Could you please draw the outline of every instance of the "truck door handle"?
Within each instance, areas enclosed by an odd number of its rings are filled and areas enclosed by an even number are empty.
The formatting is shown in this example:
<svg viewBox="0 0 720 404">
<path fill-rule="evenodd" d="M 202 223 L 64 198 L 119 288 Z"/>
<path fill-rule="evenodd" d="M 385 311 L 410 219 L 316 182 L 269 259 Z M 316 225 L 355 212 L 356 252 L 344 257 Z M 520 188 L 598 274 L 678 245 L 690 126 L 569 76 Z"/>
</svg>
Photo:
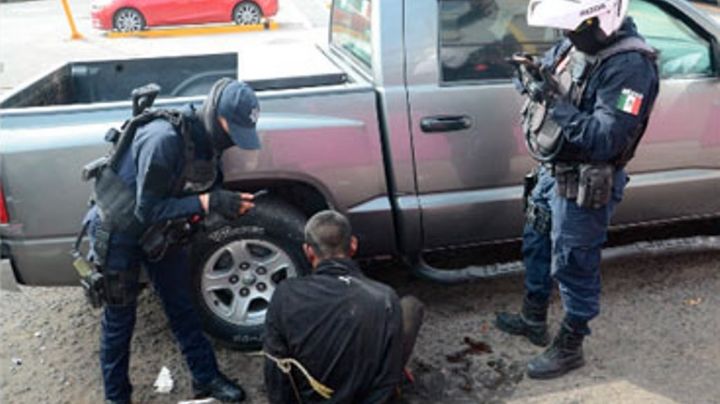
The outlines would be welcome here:
<svg viewBox="0 0 720 404">
<path fill-rule="evenodd" d="M 426 117 L 421 119 L 420 126 L 423 132 L 442 132 L 457 131 L 467 129 L 472 126 L 472 121 L 470 117 L 465 115 L 460 116 L 438 116 Z"/>
</svg>

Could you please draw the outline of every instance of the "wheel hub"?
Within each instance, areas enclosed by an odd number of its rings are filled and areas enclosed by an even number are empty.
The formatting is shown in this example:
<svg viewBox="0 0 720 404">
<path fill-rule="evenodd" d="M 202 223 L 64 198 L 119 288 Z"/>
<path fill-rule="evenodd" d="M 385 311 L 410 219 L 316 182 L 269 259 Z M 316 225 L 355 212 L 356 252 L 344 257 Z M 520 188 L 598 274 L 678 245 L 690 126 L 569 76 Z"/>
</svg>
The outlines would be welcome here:
<svg viewBox="0 0 720 404">
<path fill-rule="evenodd" d="M 245 274 L 242 279 L 243 285 L 248 286 L 252 286 L 257 280 L 256 276 L 255 276 L 251 274 Z"/>
<path fill-rule="evenodd" d="M 208 259 L 202 268 L 201 291 L 205 306 L 216 316 L 227 322 L 242 326 L 260 325 L 264 323 L 266 311 L 273 293 L 278 284 L 285 279 L 297 276 L 295 265 L 291 258 L 283 249 L 271 242 L 265 240 L 253 239 L 232 241 L 216 250 Z"/>
</svg>

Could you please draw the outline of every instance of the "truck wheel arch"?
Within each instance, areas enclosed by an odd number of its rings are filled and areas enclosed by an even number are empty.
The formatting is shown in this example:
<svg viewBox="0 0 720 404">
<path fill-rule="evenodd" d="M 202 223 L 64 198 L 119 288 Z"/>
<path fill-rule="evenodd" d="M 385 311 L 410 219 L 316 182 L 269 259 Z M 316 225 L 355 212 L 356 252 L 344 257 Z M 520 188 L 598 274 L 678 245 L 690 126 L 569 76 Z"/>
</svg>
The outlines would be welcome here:
<svg viewBox="0 0 720 404">
<path fill-rule="evenodd" d="M 320 211 L 327 209 L 336 209 L 336 205 L 329 192 L 322 186 L 315 184 L 311 184 L 305 181 L 296 179 L 284 178 L 286 179 L 251 179 L 231 182 L 225 185 L 227 188 L 245 192 L 253 192 L 262 189 L 268 189 L 270 196 L 281 200 L 296 208 L 308 218 Z"/>
</svg>

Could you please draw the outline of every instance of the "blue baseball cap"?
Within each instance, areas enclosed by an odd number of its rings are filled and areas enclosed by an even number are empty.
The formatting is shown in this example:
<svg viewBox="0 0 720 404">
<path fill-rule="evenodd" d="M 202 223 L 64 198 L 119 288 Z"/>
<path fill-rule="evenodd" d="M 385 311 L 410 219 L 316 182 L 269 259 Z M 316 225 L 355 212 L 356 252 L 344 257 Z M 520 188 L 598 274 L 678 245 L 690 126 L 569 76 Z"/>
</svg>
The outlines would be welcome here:
<svg viewBox="0 0 720 404">
<path fill-rule="evenodd" d="M 217 114 L 227 120 L 229 128 L 229 134 L 234 143 L 242 149 L 251 150 L 259 150 L 261 146 L 258 134 L 256 130 L 256 126 L 259 116 L 259 103 L 254 92 L 250 86 L 243 82 L 237 81 L 232 81 L 223 89 L 217 104 Z"/>
</svg>

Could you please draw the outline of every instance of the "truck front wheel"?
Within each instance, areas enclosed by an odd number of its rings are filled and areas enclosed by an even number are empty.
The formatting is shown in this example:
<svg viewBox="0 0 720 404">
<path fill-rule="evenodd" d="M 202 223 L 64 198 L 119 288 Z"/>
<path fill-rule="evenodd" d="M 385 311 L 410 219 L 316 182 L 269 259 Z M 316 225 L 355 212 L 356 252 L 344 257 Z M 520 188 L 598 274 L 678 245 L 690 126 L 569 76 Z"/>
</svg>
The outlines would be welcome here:
<svg viewBox="0 0 720 404">
<path fill-rule="evenodd" d="M 193 269 L 192 288 L 206 333 L 224 343 L 240 350 L 258 349 L 261 345 L 266 312 L 271 298 L 278 284 L 287 279 L 309 273 L 309 266 L 302 251 L 303 231 L 306 219 L 300 212 L 282 201 L 268 198 L 258 202 L 251 212 L 232 222 L 224 221 L 209 225 L 207 231 L 200 233 L 192 245 L 191 258 Z"/>
</svg>

